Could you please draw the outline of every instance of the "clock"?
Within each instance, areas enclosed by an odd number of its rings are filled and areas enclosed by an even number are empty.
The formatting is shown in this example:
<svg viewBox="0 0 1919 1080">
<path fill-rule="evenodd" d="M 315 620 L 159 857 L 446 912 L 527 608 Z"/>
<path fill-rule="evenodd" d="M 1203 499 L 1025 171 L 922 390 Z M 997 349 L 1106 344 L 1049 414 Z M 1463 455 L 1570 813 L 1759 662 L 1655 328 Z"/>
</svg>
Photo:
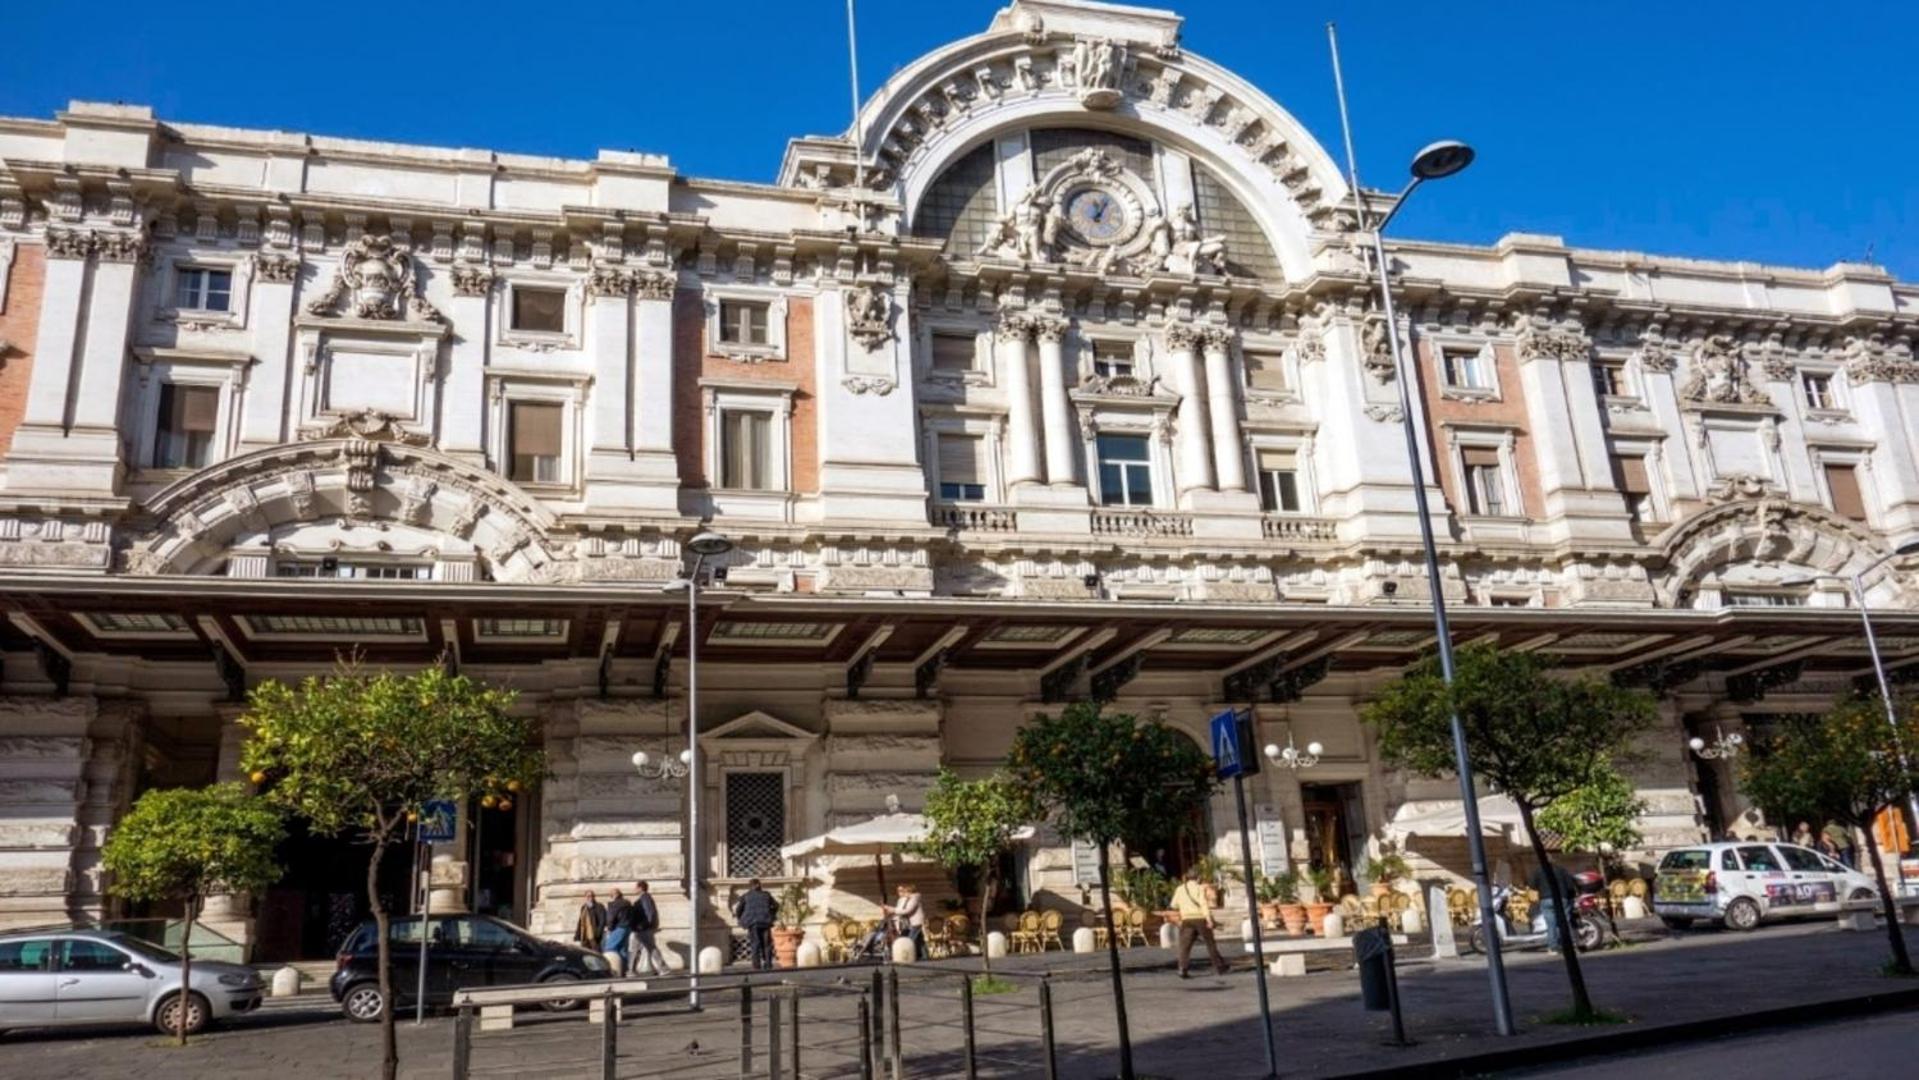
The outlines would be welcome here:
<svg viewBox="0 0 1919 1080">
<path fill-rule="evenodd" d="M 1070 196 L 1066 205 L 1066 217 L 1073 230 L 1088 244 L 1106 246 L 1122 242 L 1130 233 L 1129 208 L 1125 200 L 1114 192 L 1103 187 L 1091 186 L 1082 189 Z"/>
</svg>

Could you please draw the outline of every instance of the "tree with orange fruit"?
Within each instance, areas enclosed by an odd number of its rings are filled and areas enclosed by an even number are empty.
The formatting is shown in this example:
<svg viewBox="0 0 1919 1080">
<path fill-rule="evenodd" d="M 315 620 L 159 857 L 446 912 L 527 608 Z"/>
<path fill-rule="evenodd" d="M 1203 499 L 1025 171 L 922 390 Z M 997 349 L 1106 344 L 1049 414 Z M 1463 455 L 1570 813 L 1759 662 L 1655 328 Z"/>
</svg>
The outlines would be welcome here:
<svg viewBox="0 0 1919 1080">
<path fill-rule="evenodd" d="M 365 885 L 377 930 L 379 984 L 382 996 L 383 1078 L 393 1080 L 398 1071 L 389 963 L 389 916 L 380 899 L 379 870 L 386 847 L 401 842 L 427 802 L 444 798 L 461 804 L 477 796 L 485 807 L 499 806 L 539 777 L 544 767 L 532 720 L 510 711 L 516 694 L 479 683 L 435 665 L 405 676 L 367 670 L 357 656 L 342 660 L 328 676 L 307 678 L 295 687 L 271 679 L 255 687 L 240 723 L 250 730 L 241 763 L 269 799 L 303 818 L 317 835 L 348 835 L 371 848 Z"/>
</svg>

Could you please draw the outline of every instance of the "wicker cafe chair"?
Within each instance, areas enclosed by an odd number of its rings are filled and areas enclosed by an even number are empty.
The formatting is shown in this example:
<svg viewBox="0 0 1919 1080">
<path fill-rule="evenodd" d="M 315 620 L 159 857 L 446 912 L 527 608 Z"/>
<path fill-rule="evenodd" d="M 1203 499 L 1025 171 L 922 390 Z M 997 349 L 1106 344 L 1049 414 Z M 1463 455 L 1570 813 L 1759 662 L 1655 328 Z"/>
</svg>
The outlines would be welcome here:
<svg viewBox="0 0 1919 1080">
<path fill-rule="evenodd" d="M 969 954 L 972 938 L 970 919 L 964 914 L 948 916 L 945 920 L 942 934 L 943 956 L 965 956 Z"/>
<path fill-rule="evenodd" d="M 839 963 L 845 960 L 848 950 L 841 925 L 829 918 L 820 926 L 820 933 L 824 958 L 829 963 Z"/>
<path fill-rule="evenodd" d="M 1017 928 L 1014 933 L 1015 951 L 1024 952 L 1042 952 L 1041 931 L 1041 918 L 1038 912 L 1029 910 L 1018 915 Z"/>
<path fill-rule="evenodd" d="M 1057 948 L 1063 952 L 1068 950 L 1062 938 L 1063 916 L 1056 910 L 1049 910 L 1042 913 L 1040 919 L 1040 951 L 1044 951 L 1049 946 Z"/>
<path fill-rule="evenodd" d="M 1120 945 L 1124 947 L 1145 946 L 1149 944 L 1145 929 L 1147 912 L 1140 908 L 1130 908 L 1126 911 L 1124 923 L 1116 926 L 1120 939 Z"/>
<path fill-rule="evenodd" d="M 1474 910 L 1477 904 L 1475 890 L 1457 887 L 1452 887 L 1447 890 L 1447 908 L 1450 919 L 1456 925 L 1463 926 L 1470 925 L 1474 920 Z"/>
<path fill-rule="evenodd" d="M 841 933 L 843 945 L 850 958 L 854 953 L 863 948 L 867 934 L 866 926 L 861 921 L 849 918 L 841 922 Z"/>
<path fill-rule="evenodd" d="M 1097 911 L 1090 908 L 1083 908 L 1081 912 L 1081 924 L 1093 930 L 1096 950 L 1105 950 L 1108 942 L 1108 935 L 1104 920 Z"/>
<path fill-rule="evenodd" d="M 1630 895 L 1644 900 L 1647 896 L 1648 891 L 1646 881 L 1642 878 L 1633 878 L 1630 882 L 1628 889 Z"/>
</svg>

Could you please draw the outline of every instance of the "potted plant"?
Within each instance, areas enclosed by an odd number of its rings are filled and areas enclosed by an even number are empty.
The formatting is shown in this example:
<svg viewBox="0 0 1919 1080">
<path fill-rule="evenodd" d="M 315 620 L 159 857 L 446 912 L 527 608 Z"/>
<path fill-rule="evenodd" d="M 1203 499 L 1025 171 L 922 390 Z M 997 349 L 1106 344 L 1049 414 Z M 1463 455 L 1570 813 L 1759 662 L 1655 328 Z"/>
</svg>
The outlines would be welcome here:
<svg viewBox="0 0 1919 1080">
<path fill-rule="evenodd" d="M 1276 896 L 1279 918 L 1287 933 L 1293 935 L 1303 934 L 1307 925 L 1307 910 L 1300 902 L 1299 892 L 1300 874 L 1296 869 L 1290 869 L 1271 879 Z"/>
<path fill-rule="evenodd" d="M 1258 916 L 1262 923 L 1276 925 L 1281 921 L 1278 878 L 1255 869 L 1254 894 L 1258 904 Z"/>
<path fill-rule="evenodd" d="M 1379 847 L 1379 853 L 1368 860 L 1366 873 L 1372 882 L 1371 891 L 1375 897 L 1385 897 L 1393 891 L 1395 883 L 1410 876 L 1410 866 L 1391 841 L 1382 841 Z"/>
<path fill-rule="evenodd" d="M 1334 905 L 1331 900 L 1335 891 L 1335 873 L 1329 866 L 1310 869 L 1307 876 L 1313 887 L 1313 898 L 1306 902 L 1306 918 L 1314 933 L 1323 936 L 1325 932 L 1324 922 Z"/>
<path fill-rule="evenodd" d="M 797 967 L 797 951 L 805 935 L 803 926 L 813 911 L 805 889 L 799 882 L 785 885 L 779 896 L 778 922 L 772 932 L 776 963 L 781 968 Z"/>
</svg>

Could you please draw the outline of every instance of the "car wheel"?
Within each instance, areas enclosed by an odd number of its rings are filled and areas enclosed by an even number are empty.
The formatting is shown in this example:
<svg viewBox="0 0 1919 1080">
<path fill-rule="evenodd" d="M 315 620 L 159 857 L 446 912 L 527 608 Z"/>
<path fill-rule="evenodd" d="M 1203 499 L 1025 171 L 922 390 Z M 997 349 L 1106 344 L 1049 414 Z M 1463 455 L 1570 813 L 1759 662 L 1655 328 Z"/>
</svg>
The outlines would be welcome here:
<svg viewBox="0 0 1919 1080">
<path fill-rule="evenodd" d="M 1590 951 L 1600 945 L 1603 939 L 1603 932 L 1598 920 L 1583 917 L 1575 920 L 1573 931 L 1576 947 L 1580 952 Z"/>
<path fill-rule="evenodd" d="M 368 1023 L 378 1021 L 382 1014 L 385 1000 L 380 988 L 376 983 L 359 983 L 349 988 L 342 998 L 342 1009 L 347 1018 L 355 1022 Z"/>
<path fill-rule="evenodd" d="M 1761 918 L 1761 912 L 1757 903 L 1749 898 L 1742 897 L 1730 902 L 1724 916 L 1724 924 L 1728 929 L 1740 932 L 1748 932 L 1756 928 Z"/>
<path fill-rule="evenodd" d="M 1666 928 L 1677 931 L 1689 930 L 1693 926 L 1694 920 L 1687 917 L 1661 916 L 1661 921 Z"/>
<path fill-rule="evenodd" d="M 1475 954 L 1487 953 L 1485 931 L 1483 925 L 1477 923 L 1471 926 L 1464 942 L 1464 947 L 1467 952 Z"/>
<path fill-rule="evenodd" d="M 169 992 L 154 1013 L 154 1025 L 159 1032 L 165 1035 L 177 1035 L 179 1026 L 180 1000 L 179 994 Z M 196 1034 L 205 1028 L 209 1018 L 209 1007 L 207 1001 L 199 994 L 190 992 L 187 996 L 187 1005 L 185 1029 L 188 1035 Z"/>
<path fill-rule="evenodd" d="M 1864 902 L 1877 900 L 1877 895 L 1874 890 L 1862 887 L 1854 890 L 1849 894 L 1848 899 L 1851 902 Z"/>
<path fill-rule="evenodd" d="M 577 1009 L 582 1005 L 582 1000 L 575 998 L 553 998 L 541 1002 L 541 1007 L 550 1012 L 562 1012 Z M 566 973 L 556 973 L 539 981 L 544 985 L 574 983 L 579 981 L 577 976 Z"/>
</svg>

